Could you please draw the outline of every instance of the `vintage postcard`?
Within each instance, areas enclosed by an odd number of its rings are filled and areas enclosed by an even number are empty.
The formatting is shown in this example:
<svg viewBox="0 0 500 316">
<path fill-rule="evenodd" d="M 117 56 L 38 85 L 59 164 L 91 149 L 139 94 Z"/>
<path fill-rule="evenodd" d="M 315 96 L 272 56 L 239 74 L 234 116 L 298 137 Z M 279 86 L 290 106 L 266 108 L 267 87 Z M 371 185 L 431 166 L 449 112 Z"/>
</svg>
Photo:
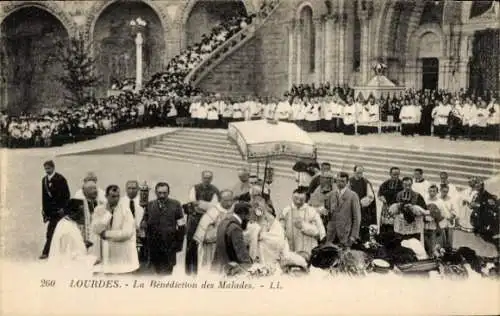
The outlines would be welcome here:
<svg viewBox="0 0 500 316">
<path fill-rule="evenodd" d="M 412 0 L 77 0 L 73 1 L 0 1 L 0 315 L 493 315 L 500 315 L 500 167 L 500 1 Z"/>
</svg>

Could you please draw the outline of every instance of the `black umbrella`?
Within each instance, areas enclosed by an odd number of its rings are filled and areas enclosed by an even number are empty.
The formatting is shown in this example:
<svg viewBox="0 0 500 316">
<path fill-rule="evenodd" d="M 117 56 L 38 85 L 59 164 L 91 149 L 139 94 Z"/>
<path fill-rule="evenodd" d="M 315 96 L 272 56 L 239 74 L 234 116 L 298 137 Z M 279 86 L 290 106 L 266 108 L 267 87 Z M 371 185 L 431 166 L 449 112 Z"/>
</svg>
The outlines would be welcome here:
<svg viewBox="0 0 500 316">
<path fill-rule="evenodd" d="M 317 167 L 319 170 L 319 165 L 316 161 L 316 160 L 309 158 L 305 158 L 296 162 L 292 169 L 297 172 L 306 172 L 312 167 Z"/>
</svg>

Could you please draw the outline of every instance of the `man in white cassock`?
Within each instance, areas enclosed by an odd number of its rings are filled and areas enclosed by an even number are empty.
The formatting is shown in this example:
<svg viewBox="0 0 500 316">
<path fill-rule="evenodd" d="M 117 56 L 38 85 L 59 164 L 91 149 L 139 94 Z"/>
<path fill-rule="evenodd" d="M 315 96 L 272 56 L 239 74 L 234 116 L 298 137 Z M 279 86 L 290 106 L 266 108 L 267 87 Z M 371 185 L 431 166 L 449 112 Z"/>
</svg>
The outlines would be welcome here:
<svg viewBox="0 0 500 316">
<path fill-rule="evenodd" d="M 194 241 L 196 241 L 198 245 L 198 270 L 210 270 L 215 253 L 217 234 L 217 229 L 219 224 L 226 215 L 231 212 L 234 202 L 234 196 L 232 191 L 228 190 L 223 190 L 220 194 L 221 198 L 220 203 L 216 203 L 214 206 L 209 208 L 205 214 L 203 214 L 193 237 Z"/>
<path fill-rule="evenodd" d="M 83 224 L 84 220 L 83 201 L 76 199 L 71 199 L 64 211 L 64 217 L 58 223 L 56 227 L 52 238 L 50 251 L 48 259 L 48 263 L 58 269 L 70 269 L 72 273 L 78 270 L 84 272 L 91 272 L 96 259 L 95 256 L 88 255 L 85 243 L 82 236 L 79 226 Z"/>
<path fill-rule="evenodd" d="M 282 100 L 277 103 L 276 111 L 274 119 L 278 120 L 283 121 L 289 121 L 292 109 L 290 104 L 286 97 L 283 97 Z"/>
<path fill-rule="evenodd" d="M 432 117 L 434 120 L 434 134 L 442 138 L 446 137 L 448 126 L 448 117 L 452 109 L 452 108 L 447 99 L 442 102 L 440 102 L 438 106 L 433 109 L 432 113 Z"/>
<path fill-rule="evenodd" d="M 409 135 L 414 136 L 415 134 L 416 125 L 419 121 L 419 113 L 417 113 L 415 105 L 414 107 L 410 100 L 406 100 L 405 103 L 401 109 L 399 117 L 401 121 L 401 134 L 405 136 Z"/>
<path fill-rule="evenodd" d="M 194 122 L 194 125 L 195 127 L 199 127 L 198 116 L 198 110 L 200 106 L 200 98 L 199 96 L 192 98 L 192 103 L 190 104 L 189 111 L 191 117 Z"/>
<path fill-rule="evenodd" d="M 91 225 L 93 232 L 101 237 L 102 261 L 101 272 L 107 274 L 124 274 L 133 272 L 139 268 L 139 263 L 136 245 L 136 228 L 133 216 L 129 208 L 124 207 L 122 203 L 119 203 L 120 199 L 120 190 L 118 186 L 114 185 L 109 185 L 106 190 L 107 203 L 96 208 L 93 215 Z"/>
</svg>

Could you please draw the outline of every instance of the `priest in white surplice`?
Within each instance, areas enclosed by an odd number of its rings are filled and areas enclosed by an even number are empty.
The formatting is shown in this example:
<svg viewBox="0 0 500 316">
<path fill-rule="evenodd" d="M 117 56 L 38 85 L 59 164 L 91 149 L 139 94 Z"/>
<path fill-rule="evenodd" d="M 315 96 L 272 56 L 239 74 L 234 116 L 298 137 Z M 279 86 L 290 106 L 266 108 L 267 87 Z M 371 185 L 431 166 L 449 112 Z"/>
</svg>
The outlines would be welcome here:
<svg viewBox="0 0 500 316">
<path fill-rule="evenodd" d="M 227 214 L 232 211 L 234 200 L 233 192 L 229 190 L 223 190 L 220 194 L 221 198 L 220 203 L 216 203 L 214 206 L 209 208 L 205 214 L 201 218 L 194 235 L 193 238 L 198 244 L 198 270 L 205 270 L 209 271 L 214 257 L 216 245 L 217 233 L 218 225 Z"/>
<path fill-rule="evenodd" d="M 119 203 L 120 199 L 120 191 L 118 186 L 114 185 L 109 185 L 106 190 L 106 195 L 107 201 L 106 205 L 99 206 L 95 209 L 91 225 L 93 232 L 100 236 L 102 244 L 102 268 L 101 272 L 109 274 L 121 274 L 133 272 L 138 269 L 139 265 L 138 255 L 136 245 L 136 227 L 134 218 L 129 208 L 124 207 L 123 203 Z"/>
<path fill-rule="evenodd" d="M 96 260 L 95 256 L 89 255 L 87 253 L 86 245 L 84 241 L 79 227 L 84 221 L 83 201 L 78 199 L 71 199 L 64 211 L 65 215 L 58 223 L 54 232 L 51 243 L 50 253 L 48 259 L 48 263 L 55 268 L 60 269 L 70 269 L 70 272 L 81 271 L 86 271 L 91 273 L 93 265 Z"/>
<path fill-rule="evenodd" d="M 97 200 L 98 204 L 104 204 L 106 203 L 105 192 L 99 187 L 97 187 Z M 96 174 L 92 172 L 88 172 L 86 176 L 84 177 L 83 182 L 84 184 L 89 181 L 94 182 L 97 186 L 97 179 L 98 181 Z M 77 191 L 74 196 L 75 199 L 85 199 L 84 189 L 82 185 L 82 188 Z"/>
</svg>

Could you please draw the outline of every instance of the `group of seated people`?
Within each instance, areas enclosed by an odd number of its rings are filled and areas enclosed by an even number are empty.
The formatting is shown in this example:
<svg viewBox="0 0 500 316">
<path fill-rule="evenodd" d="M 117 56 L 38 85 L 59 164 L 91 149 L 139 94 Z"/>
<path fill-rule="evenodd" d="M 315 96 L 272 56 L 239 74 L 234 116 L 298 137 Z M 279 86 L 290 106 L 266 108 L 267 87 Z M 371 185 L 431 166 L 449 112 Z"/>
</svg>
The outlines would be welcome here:
<svg viewBox="0 0 500 316">
<path fill-rule="evenodd" d="M 134 93 L 125 93 L 118 96 L 112 96 L 108 98 L 86 103 L 82 107 L 75 109 L 52 110 L 46 113 L 35 115 L 7 116 L 3 115 L 1 132 L 2 145 L 11 148 L 44 147 L 57 146 L 95 138 L 101 135 L 112 133 L 125 129 L 143 126 L 144 107 L 137 103 Z"/>
<path fill-rule="evenodd" d="M 200 92 L 184 82 L 185 76 L 215 49 L 232 36 L 244 28 L 251 24 L 256 14 L 231 17 L 214 27 L 209 35 L 204 35 L 200 43 L 195 44 L 189 47 L 170 61 L 165 72 L 155 74 L 137 96 L 132 93 L 135 88 L 134 80 L 129 79 L 113 83 L 112 89 L 124 91 L 121 95 L 108 97 L 85 104 L 78 109 L 55 110 L 50 113 L 34 115 L 24 115 L 13 117 L 2 113 L 1 136 L 1 142 L 3 146 L 17 147 L 52 146 L 92 138 L 103 134 L 132 127 L 172 125 L 171 118 L 183 115 L 188 109 L 185 98 Z M 277 1 L 266 1 L 263 5 L 259 17 L 265 17 Z"/>
</svg>

